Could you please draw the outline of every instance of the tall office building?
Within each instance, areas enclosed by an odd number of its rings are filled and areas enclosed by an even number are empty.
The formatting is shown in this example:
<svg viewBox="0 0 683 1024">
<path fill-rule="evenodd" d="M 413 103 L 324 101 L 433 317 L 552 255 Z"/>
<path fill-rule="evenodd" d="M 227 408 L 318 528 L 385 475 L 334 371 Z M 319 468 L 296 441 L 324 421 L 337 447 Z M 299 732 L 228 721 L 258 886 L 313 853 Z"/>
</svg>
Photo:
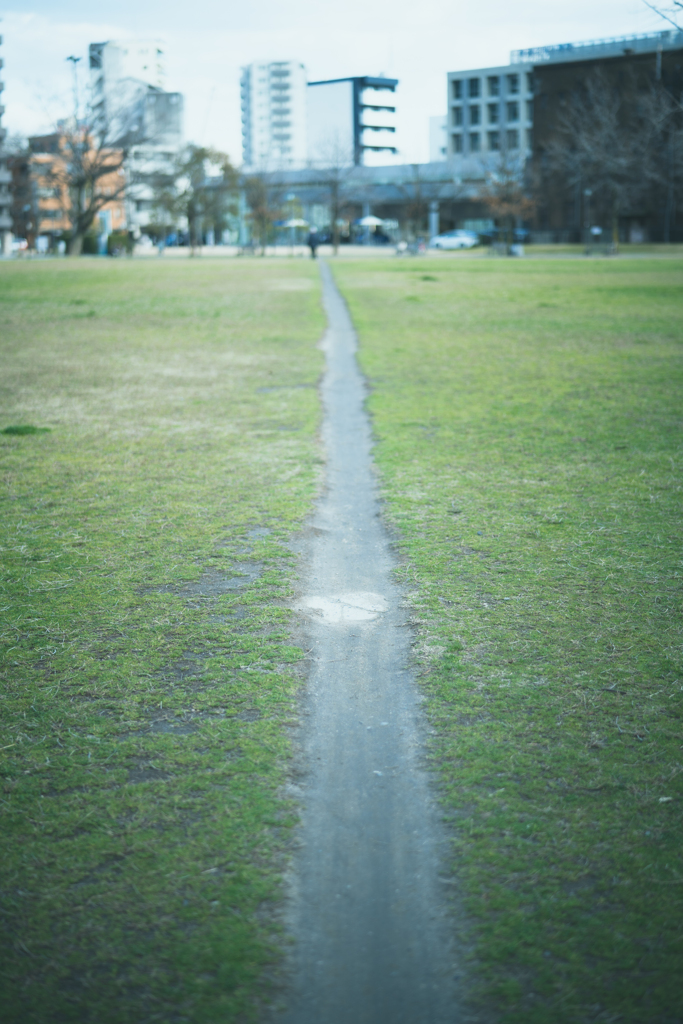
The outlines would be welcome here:
<svg viewBox="0 0 683 1024">
<path fill-rule="evenodd" d="M 323 164 L 333 162 L 351 162 L 358 165 L 380 165 L 394 162 L 398 152 L 396 144 L 396 109 L 394 95 L 399 80 L 366 76 L 314 82 L 309 83 L 307 93 L 307 154 L 309 164 Z"/>
<path fill-rule="evenodd" d="M 4 144 L 7 130 L 2 127 L 2 116 L 4 112 L 4 107 L 0 102 L 0 254 L 9 255 L 11 251 L 12 223 L 10 212 L 11 206 L 11 197 L 9 189 L 11 178 L 11 173 L 8 169 L 6 156 L 4 152 Z M 0 100 L 4 87 L 3 83 L 0 79 Z M 0 58 L 0 70 L 4 65 L 2 58 Z M 2 43 L 2 36 L 0 36 L 0 46 Z"/>
<path fill-rule="evenodd" d="M 306 159 L 306 72 L 303 65 L 295 61 L 256 62 L 243 68 L 241 78 L 241 93 L 243 161 L 248 169 L 272 170 L 288 169 L 304 166 Z"/>
<path fill-rule="evenodd" d="M 683 48 L 683 30 L 668 29 L 660 32 L 529 48 L 512 51 L 509 65 L 454 72 L 447 75 L 448 143 L 448 158 L 481 157 L 502 152 L 527 158 L 533 147 L 534 93 L 534 67 L 541 68 L 549 65 L 591 61 L 641 54 L 658 54 Z"/>
<path fill-rule="evenodd" d="M 164 54 L 159 42 L 107 42 L 90 44 L 89 55 L 92 100 L 97 122 L 106 133 L 111 144 L 118 142 L 117 135 L 128 136 L 134 130 L 145 143 L 158 149 L 173 152 L 182 145 L 183 96 L 175 92 L 166 92 L 163 86 L 165 78 Z"/>
<path fill-rule="evenodd" d="M 531 64 L 519 62 L 503 66 L 448 73 L 448 105 L 447 152 L 449 157 L 482 157 L 503 152 L 524 158 L 530 154 L 532 144 L 533 108 L 533 68 Z"/>
</svg>

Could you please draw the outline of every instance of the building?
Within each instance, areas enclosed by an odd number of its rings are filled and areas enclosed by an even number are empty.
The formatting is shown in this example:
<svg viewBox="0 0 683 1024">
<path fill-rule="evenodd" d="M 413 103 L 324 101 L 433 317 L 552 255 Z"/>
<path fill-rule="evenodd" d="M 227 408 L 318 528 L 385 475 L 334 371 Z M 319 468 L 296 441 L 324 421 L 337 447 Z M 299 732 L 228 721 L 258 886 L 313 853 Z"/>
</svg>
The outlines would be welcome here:
<svg viewBox="0 0 683 1024">
<path fill-rule="evenodd" d="M 11 213 L 12 199 L 10 191 L 10 184 L 13 176 L 8 168 L 7 159 L 4 151 L 6 134 L 6 130 L 2 126 L 2 116 L 4 112 L 4 107 L 1 102 L 4 85 L 0 78 L 0 255 L 9 255 L 11 251 L 12 233 L 12 224 Z M 3 66 L 3 61 L 0 56 L 0 72 Z M 0 35 L 0 46 L 3 39 Z"/>
<path fill-rule="evenodd" d="M 54 250 L 58 241 L 72 229 L 72 205 L 67 167 L 69 160 L 69 151 L 65 135 L 59 132 L 29 138 L 28 152 L 12 157 L 15 234 L 27 239 L 30 247 L 42 251 Z M 112 200 L 103 203 L 93 225 L 93 233 L 99 236 L 99 247 L 106 250 L 106 238 L 110 233 L 126 229 L 125 199 L 121 192 L 123 173 L 120 167 L 121 153 L 111 150 L 112 172 L 101 176 L 97 183 L 97 194 L 103 196 L 112 195 Z M 83 133 L 84 146 L 89 146 L 87 136 Z"/>
<path fill-rule="evenodd" d="M 683 47 L 683 31 L 673 29 L 645 35 L 635 35 L 573 43 L 566 43 L 511 51 L 509 65 L 454 72 L 447 74 L 448 144 L 448 158 L 477 158 L 484 163 L 490 154 L 504 152 L 528 159 L 534 147 L 535 87 L 535 73 L 550 65 L 581 62 L 594 62 L 612 58 L 669 52 Z"/>
<path fill-rule="evenodd" d="M 306 98 L 306 72 L 303 65 L 295 61 L 256 62 L 243 68 L 241 76 L 241 97 L 243 160 L 245 167 L 250 169 L 271 170 L 292 168 L 305 165 L 307 151 Z"/>
<path fill-rule="evenodd" d="M 149 221 L 154 212 L 156 184 L 173 174 L 175 162 L 183 144 L 184 99 L 180 93 L 166 91 L 163 87 L 166 75 L 163 49 L 159 41 L 140 41 L 124 42 L 109 41 L 90 44 L 89 54 L 92 100 L 96 130 L 109 144 L 127 148 L 126 172 L 130 183 L 127 205 L 128 227 L 137 234 Z"/>
<path fill-rule="evenodd" d="M 683 219 L 679 212 L 683 195 L 683 175 L 678 157 L 683 126 L 679 103 L 683 90 L 683 31 L 668 30 L 659 33 L 540 48 L 520 53 L 539 61 L 535 65 L 534 161 L 537 179 L 541 185 L 535 225 L 538 235 L 548 241 L 579 241 L 586 237 L 590 224 L 601 226 L 606 238 L 617 232 L 621 242 L 666 241 L 683 241 Z M 669 97 L 674 114 L 669 129 L 658 136 L 654 131 L 648 145 L 657 147 L 652 157 L 658 171 L 647 179 L 638 173 L 634 179 L 635 186 L 621 202 L 617 215 L 600 182 L 587 179 L 570 185 L 547 160 L 565 115 L 574 99 L 583 96 L 590 76 L 597 71 L 607 86 L 607 101 L 611 107 L 613 97 L 619 98 L 618 119 L 624 139 L 642 130 L 638 118 L 648 101 L 660 94 Z"/>
<path fill-rule="evenodd" d="M 515 64 L 523 63 L 541 66 L 547 63 L 563 63 L 581 61 L 592 61 L 604 58 L 650 54 L 675 50 L 683 48 L 683 30 L 669 29 L 660 32 L 607 38 L 576 43 L 565 43 L 511 51 L 511 62 Z"/>
<path fill-rule="evenodd" d="M 321 165 L 339 162 L 373 166 L 394 163 L 398 152 L 396 141 L 396 109 L 394 95 L 399 80 L 382 77 L 364 76 L 309 83 L 307 93 L 307 155 L 309 164 Z"/>
<path fill-rule="evenodd" d="M 89 45 L 89 62 L 91 71 L 98 71 L 94 82 L 101 94 L 113 90 L 115 83 L 128 79 L 133 79 L 161 89 L 165 86 L 166 75 L 165 54 L 160 40 L 109 41 Z"/>
<path fill-rule="evenodd" d="M 323 237 L 330 237 L 335 213 L 342 240 L 356 239 L 369 243 L 373 237 L 358 221 L 370 214 L 382 220 L 381 231 L 374 234 L 377 240 L 391 231 L 391 239 L 425 237 L 454 228 L 469 227 L 476 231 L 491 226 L 486 210 L 479 197 L 480 181 L 462 182 L 449 162 L 441 160 L 435 163 L 368 166 L 351 164 L 342 168 L 314 164 L 300 169 L 275 172 L 260 176 L 270 194 L 269 200 L 275 221 L 287 219 L 283 197 L 298 208 L 303 219 L 318 228 Z M 241 234 L 242 244 L 248 241 L 249 222 L 243 219 Z M 284 238 L 289 240 L 289 231 L 284 231 Z"/>
<path fill-rule="evenodd" d="M 447 153 L 449 158 L 473 158 L 484 162 L 492 156 L 504 152 L 524 160 L 530 155 L 533 141 L 533 67 L 531 63 L 518 61 L 504 66 L 483 68 L 449 73 L 447 77 L 448 103 Z"/>
<path fill-rule="evenodd" d="M 435 162 L 446 160 L 448 155 L 448 141 L 447 136 L 448 118 L 442 115 L 440 116 L 434 116 L 429 118 L 429 158 L 430 162 Z"/>
</svg>

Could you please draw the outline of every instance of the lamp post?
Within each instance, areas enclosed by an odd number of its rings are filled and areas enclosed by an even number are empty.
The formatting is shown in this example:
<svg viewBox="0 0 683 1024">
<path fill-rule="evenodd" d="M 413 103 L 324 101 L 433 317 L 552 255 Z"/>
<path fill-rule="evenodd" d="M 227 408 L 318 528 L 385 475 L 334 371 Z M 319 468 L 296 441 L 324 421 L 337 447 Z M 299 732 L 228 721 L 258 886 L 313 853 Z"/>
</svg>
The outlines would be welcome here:
<svg viewBox="0 0 683 1024">
<path fill-rule="evenodd" d="M 583 190 L 584 202 L 584 218 L 585 234 L 586 254 L 588 254 L 590 250 L 590 241 L 591 237 L 590 230 L 590 200 L 593 193 L 589 187 Z"/>
<path fill-rule="evenodd" d="M 296 195 L 293 193 L 289 193 L 286 197 L 286 201 L 288 205 L 288 210 L 290 225 L 290 232 L 291 252 L 292 258 L 295 254 L 296 234 L 296 227 L 293 222 L 295 218 L 295 212 Z"/>
</svg>

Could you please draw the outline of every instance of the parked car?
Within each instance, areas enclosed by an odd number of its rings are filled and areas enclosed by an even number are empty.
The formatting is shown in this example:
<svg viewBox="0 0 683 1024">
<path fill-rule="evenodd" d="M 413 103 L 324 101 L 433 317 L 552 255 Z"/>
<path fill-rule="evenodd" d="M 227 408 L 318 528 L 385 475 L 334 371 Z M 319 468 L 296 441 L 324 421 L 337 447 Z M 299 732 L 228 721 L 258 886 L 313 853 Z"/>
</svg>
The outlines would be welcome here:
<svg viewBox="0 0 683 1024">
<path fill-rule="evenodd" d="M 447 250 L 458 249 L 468 249 L 477 245 L 479 241 L 478 235 L 472 231 L 461 229 L 456 229 L 451 231 L 438 235 L 429 240 L 429 244 L 430 248 Z"/>
</svg>

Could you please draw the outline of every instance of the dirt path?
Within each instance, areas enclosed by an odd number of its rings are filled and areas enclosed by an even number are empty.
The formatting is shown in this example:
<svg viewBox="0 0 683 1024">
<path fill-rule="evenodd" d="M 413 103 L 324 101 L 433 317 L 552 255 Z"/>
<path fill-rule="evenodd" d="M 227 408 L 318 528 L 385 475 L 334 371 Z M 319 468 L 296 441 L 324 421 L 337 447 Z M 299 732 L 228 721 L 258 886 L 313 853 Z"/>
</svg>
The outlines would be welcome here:
<svg viewBox="0 0 683 1024">
<path fill-rule="evenodd" d="M 454 956 L 445 906 L 446 884 L 440 879 L 447 842 L 421 760 L 423 724 L 418 691 L 408 669 L 410 635 L 400 592 L 391 579 L 393 560 L 387 535 L 381 523 L 371 466 L 371 434 L 363 404 L 364 384 L 355 360 L 356 340 L 350 319 L 327 266 L 320 264 L 329 326 L 323 345 L 328 362 L 323 384 L 325 445 L 327 453 L 327 490 L 317 507 L 307 554 L 306 590 L 297 604 L 305 616 L 312 663 L 300 737 L 304 770 L 300 843 L 294 862 L 287 924 L 295 940 L 288 1009 L 277 1017 L 278 1024 L 439 1024 L 458 1020 Z"/>
</svg>

